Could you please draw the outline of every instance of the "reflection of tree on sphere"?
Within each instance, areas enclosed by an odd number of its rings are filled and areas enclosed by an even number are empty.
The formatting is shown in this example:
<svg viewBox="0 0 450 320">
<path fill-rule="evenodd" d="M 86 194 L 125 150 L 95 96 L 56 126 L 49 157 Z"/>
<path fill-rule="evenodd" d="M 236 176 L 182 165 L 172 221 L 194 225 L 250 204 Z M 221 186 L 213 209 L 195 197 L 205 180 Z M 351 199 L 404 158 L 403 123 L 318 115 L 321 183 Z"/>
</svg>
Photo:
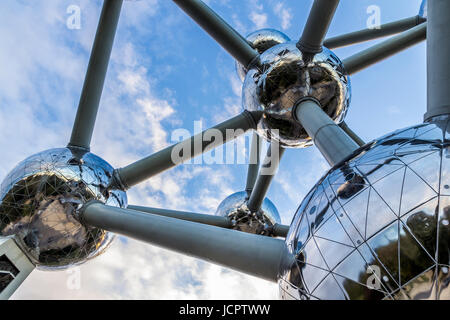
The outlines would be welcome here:
<svg viewBox="0 0 450 320">
<path fill-rule="evenodd" d="M 264 114 L 258 125 L 258 133 L 268 139 L 279 141 L 281 146 L 294 148 L 311 146 L 311 140 L 307 133 L 293 115 L 293 110 L 298 102 L 305 98 L 314 98 L 319 102 L 323 110 L 337 123 L 342 122 L 345 116 L 349 105 L 351 93 L 350 79 L 346 74 L 342 63 L 336 55 L 325 47 L 322 52 L 312 57 L 306 56 L 299 50 L 294 42 L 288 42 L 274 46 L 260 55 L 261 66 L 248 71 L 243 87 L 243 107 L 249 111 L 263 111 Z M 278 129 L 278 133 L 270 131 Z"/>
<path fill-rule="evenodd" d="M 290 38 L 286 35 L 279 31 L 274 29 L 261 29 L 251 33 L 247 35 L 246 39 L 257 52 L 261 54 L 276 45 L 290 41 Z M 248 70 L 241 64 L 236 61 L 236 70 L 239 78 L 244 81 L 246 75 Z"/>
<path fill-rule="evenodd" d="M 124 192 L 107 188 L 112 178 L 113 168 L 100 158 L 90 153 L 79 154 L 66 148 L 45 151 L 30 157 L 22 162 L 6 177 L 1 186 L 0 219 L 0 231 L 2 236 L 14 236 L 32 261 L 39 267 L 47 269 L 66 267 L 72 264 L 81 263 L 103 252 L 112 239 L 111 234 L 101 229 L 84 225 L 79 216 L 78 209 L 84 204 L 92 200 L 97 200 L 115 206 L 126 206 L 126 196 Z"/>
<path fill-rule="evenodd" d="M 251 213 L 247 206 L 248 194 L 244 190 L 233 194 L 224 199 L 219 205 L 216 211 L 215 215 L 227 217 L 233 222 L 233 228 L 240 231 L 257 234 L 270 234 L 270 228 L 281 221 L 278 211 L 272 202 L 267 198 L 265 198 L 258 212 Z"/>
<path fill-rule="evenodd" d="M 330 171 L 313 189 L 301 205 L 291 224 L 291 229 L 286 240 L 291 250 L 297 257 L 297 262 L 283 277 L 281 292 L 297 298 L 326 299 L 382 299 L 386 298 L 405 299 L 450 299 L 449 289 L 442 283 L 448 275 L 449 259 L 449 246 L 450 193 L 444 186 L 450 165 L 446 156 L 441 156 L 445 148 L 442 140 L 447 124 L 440 121 L 397 131 L 361 148 L 352 158 Z"/>
</svg>

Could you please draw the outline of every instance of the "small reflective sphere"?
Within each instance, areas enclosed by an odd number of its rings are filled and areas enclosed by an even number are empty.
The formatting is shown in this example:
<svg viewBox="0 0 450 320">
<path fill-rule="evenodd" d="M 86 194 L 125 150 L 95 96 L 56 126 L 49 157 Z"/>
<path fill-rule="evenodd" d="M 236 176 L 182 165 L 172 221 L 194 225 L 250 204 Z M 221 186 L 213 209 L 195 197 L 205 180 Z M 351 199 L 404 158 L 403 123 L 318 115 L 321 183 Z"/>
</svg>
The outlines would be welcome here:
<svg viewBox="0 0 450 320">
<path fill-rule="evenodd" d="M 265 198 L 259 212 L 253 213 L 248 209 L 246 204 L 248 199 L 248 194 L 244 191 L 238 192 L 231 195 L 221 202 L 216 211 L 215 215 L 220 216 L 227 217 L 231 219 L 234 225 L 234 229 L 249 233 L 266 235 L 270 235 L 272 226 L 277 223 L 281 222 L 279 214 L 273 203 L 267 198 Z"/>
<path fill-rule="evenodd" d="M 432 122 L 393 132 L 359 149 L 353 157 L 338 167 L 333 168 L 319 181 L 302 202 L 292 222 L 286 241 L 289 249 L 296 259 L 290 270 L 285 270 L 280 281 L 280 293 L 282 298 L 293 299 L 450 299 L 449 249 L 450 231 L 450 122 L 446 119 L 436 119 Z"/>
<path fill-rule="evenodd" d="M 423 0 L 421 4 L 419 12 L 419 16 L 426 19 L 427 17 L 427 0 Z"/>
<path fill-rule="evenodd" d="M 74 264 L 79 264 L 98 255 L 104 251 L 112 240 L 112 234 L 103 230 L 83 224 L 78 214 L 78 209 L 85 203 L 91 200 L 97 200 L 109 205 L 121 207 L 127 207 L 127 200 L 126 193 L 120 190 L 108 190 L 107 187 L 112 179 L 113 169 L 108 163 L 92 153 L 80 152 L 74 149 L 60 148 L 45 151 L 34 155 L 21 162 L 9 173 L 0 186 L 0 236 L 15 236 L 19 244 L 30 259 L 39 269 L 54 269 L 68 267 Z"/>
<path fill-rule="evenodd" d="M 256 31 L 249 34 L 246 39 L 256 51 L 260 54 L 271 48 L 276 45 L 287 42 L 291 41 L 289 37 L 283 33 L 277 30 L 273 29 L 261 29 Z M 236 62 L 236 70 L 239 77 L 243 82 L 247 73 L 247 69 L 240 63 Z"/>
<path fill-rule="evenodd" d="M 342 63 L 336 55 L 326 48 L 320 53 L 312 57 L 304 56 L 293 41 L 288 43 L 280 44 L 268 50 L 261 55 L 261 70 L 252 69 L 248 72 L 243 85 L 243 107 L 249 111 L 264 111 L 263 115 L 258 125 L 258 133 L 269 140 L 273 139 L 280 142 L 281 147 L 292 148 L 306 147 L 312 145 L 311 139 L 301 125 L 294 119 L 292 111 L 298 102 L 306 97 L 313 97 L 319 101 L 323 109 L 336 123 L 340 123 L 345 117 L 350 101 L 351 91 L 349 78 L 346 74 Z"/>
</svg>

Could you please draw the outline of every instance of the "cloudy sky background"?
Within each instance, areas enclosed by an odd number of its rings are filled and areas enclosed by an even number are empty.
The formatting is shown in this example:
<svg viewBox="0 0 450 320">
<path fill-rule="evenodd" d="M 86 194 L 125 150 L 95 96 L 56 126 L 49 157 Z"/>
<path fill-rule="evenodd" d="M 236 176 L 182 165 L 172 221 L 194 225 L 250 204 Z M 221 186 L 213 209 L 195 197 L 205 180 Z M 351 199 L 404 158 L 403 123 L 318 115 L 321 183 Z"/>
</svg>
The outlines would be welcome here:
<svg viewBox="0 0 450 320">
<path fill-rule="evenodd" d="M 241 112 L 241 84 L 236 75 L 233 59 L 169 0 L 141 0 L 124 2 L 91 149 L 116 167 L 120 167 L 171 144 L 171 132 L 181 127 L 193 133 L 195 121 L 201 121 L 204 129 Z M 101 0 L 2 0 L 0 4 L 0 144 L 3 148 L 0 164 L 0 180 L 18 163 L 30 155 L 46 149 L 65 146 L 68 141 L 102 4 Z M 81 287 L 74 290 L 70 284 L 72 274 L 66 271 L 52 272 L 34 271 L 12 298 L 19 299 L 171 299 L 215 299 L 276 298 L 279 290 L 275 284 L 136 241 L 119 237 L 105 254 L 80 267 Z M 425 111 L 426 93 L 425 45 L 421 44 L 352 77 L 352 104 L 346 121 L 362 138 L 368 141 L 396 129 L 421 122 Z M 129 191 L 129 203 L 212 214 L 225 197 L 245 187 L 246 165 L 199 165 L 182 166 L 155 177 Z M 244 35 L 265 26 L 281 30 L 294 40 L 299 38 L 313 0 L 208 0 L 209 5 Z M 289 224 L 303 197 L 329 167 L 315 148 L 286 151 L 281 166 L 268 194 L 277 207 L 285 224 Z M 330 36 L 365 28 L 369 17 L 366 9 L 372 5 L 380 6 L 382 23 L 417 15 L 421 0 L 342 0 L 329 32 Z M 70 4 L 81 7 L 81 30 L 70 30 L 66 24 Z M 370 45 L 363 44 L 336 50 L 339 57 L 344 58 Z M 250 140 L 248 135 L 240 140 L 248 146 Z M 234 144 L 227 144 L 230 151 Z"/>
</svg>

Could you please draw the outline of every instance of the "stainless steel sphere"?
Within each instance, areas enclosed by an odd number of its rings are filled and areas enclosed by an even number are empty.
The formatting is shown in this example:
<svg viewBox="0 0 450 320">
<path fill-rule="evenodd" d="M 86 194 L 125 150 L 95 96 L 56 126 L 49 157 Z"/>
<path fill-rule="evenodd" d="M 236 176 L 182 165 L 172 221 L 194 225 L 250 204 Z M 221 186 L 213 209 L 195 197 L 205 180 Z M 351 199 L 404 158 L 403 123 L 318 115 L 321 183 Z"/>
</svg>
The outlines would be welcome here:
<svg viewBox="0 0 450 320">
<path fill-rule="evenodd" d="M 293 220 L 286 240 L 290 251 L 296 258 L 296 263 L 282 275 L 280 282 L 281 298 L 289 299 L 450 299 L 450 258 L 449 254 L 450 226 L 450 127 L 447 120 L 440 120 L 400 130 L 379 139 L 359 150 L 355 156 L 338 167 L 332 169 L 321 179 L 302 202 Z"/>
<path fill-rule="evenodd" d="M 426 19 L 427 17 L 427 0 L 423 0 L 421 4 L 419 12 L 419 16 Z"/>
<path fill-rule="evenodd" d="M 247 208 L 247 204 L 248 196 L 247 192 L 243 191 L 232 194 L 221 202 L 216 211 L 215 215 L 220 216 L 227 217 L 231 219 L 234 225 L 234 229 L 249 233 L 257 234 L 270 235 L 272 226 L 277 223 L 281 222 L 279 214 L 273 203 L 267 198 L 265 198 L 259 212 L 253 213 Z"/>
<path fill-rule="evenodd" d="M 247 35 L 246 39 L 256 51 L 260 54 L 271 48 L 275 45 L 291 41 L 289 37 L 283 33 L 277 30 L 267 28 L 258 30 Z M 236 61 L 236 70 L 239 78 L 244 81 L 247 71 L 246 67 Z"/>
<path fill-rule="evenodd" d="M 126 207 L 127 203 L 126 193 L 120 190 L 110 190 L 106 189 L 112 179 L 113 169 L 108 163 L 92 153 L 82 153 L 66 148 L 59 148 L 45 151 L 34 155 L 19 163 L 6 177 L 0 187 L 0 236 L 15 236 L 19 244 L 30 259 L 40 269 L 51 269 L 62 268 L 81 263 L 102 253 L 111 241 L 113 236 L 109 232 L 83 224 L 78 214 L 78 209 L 89 200 L 98 200 L 109 205 L 121 207 Z"/>
<path fill-rule="evenodd" d="M 308 147 L 312 144 L 311 139 L 301 125 L 294 119 L 292 111 L 295 105 L 305 97 L 313 97 L 321 103 L 323 109 L 336 123 L 340 123 L 344 118 L 348 108 L 351 94 L 350 79 L 346 74 L 342 63 L 336 55 L 326 48 L 320 53 L 312 57 L 304 56 L 294 42 L 280 44 L 264 52 L 261 56 L 261 70 L 253 69 L 248 72 L 243 85 L 243 106 L 246 110 L 253 111 L 259 110 L 264 112 L 263 116 L 258 124 L 258 133 L 269 140 L 273 139 L 280 142 L 281 147 L 290 148 Z"/>
</svg>

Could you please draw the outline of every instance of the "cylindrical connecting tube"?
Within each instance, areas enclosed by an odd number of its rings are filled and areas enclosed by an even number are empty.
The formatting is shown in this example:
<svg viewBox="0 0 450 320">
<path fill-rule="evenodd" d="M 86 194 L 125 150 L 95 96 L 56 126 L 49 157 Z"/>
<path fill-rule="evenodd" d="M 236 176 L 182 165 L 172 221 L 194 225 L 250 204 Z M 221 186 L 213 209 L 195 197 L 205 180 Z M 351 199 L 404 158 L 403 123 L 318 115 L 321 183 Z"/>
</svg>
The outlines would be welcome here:
<svg viewBox="0 0 450 320">
<path fill-rule="evenodd" d="M 131 210 L 108 206 L 98 202 L 90 202 L 81 209 L 81 217 L 86 224 L 94 226 L 159 246 L 171 250 L 202 259 L 252 275 L 276 282 L 281 271 L 290 266 L 293 261 L 293 257 L 288 251 L 285 241 L 269 237 L 251 234 L 233 230 L 187 221 Z"/>
<path fill-rule="evenodd" d="M 331 166 L 335 165 L 351 154 L 359 148 L 358 144 L 347 135 L 321 108 L 318 102 L 313 99 L 308 99 L 300 102 L 295 109 L 295 114 L 296 118 L 304 128 L 313 140 L 316 146 Z"/>
</svg>

